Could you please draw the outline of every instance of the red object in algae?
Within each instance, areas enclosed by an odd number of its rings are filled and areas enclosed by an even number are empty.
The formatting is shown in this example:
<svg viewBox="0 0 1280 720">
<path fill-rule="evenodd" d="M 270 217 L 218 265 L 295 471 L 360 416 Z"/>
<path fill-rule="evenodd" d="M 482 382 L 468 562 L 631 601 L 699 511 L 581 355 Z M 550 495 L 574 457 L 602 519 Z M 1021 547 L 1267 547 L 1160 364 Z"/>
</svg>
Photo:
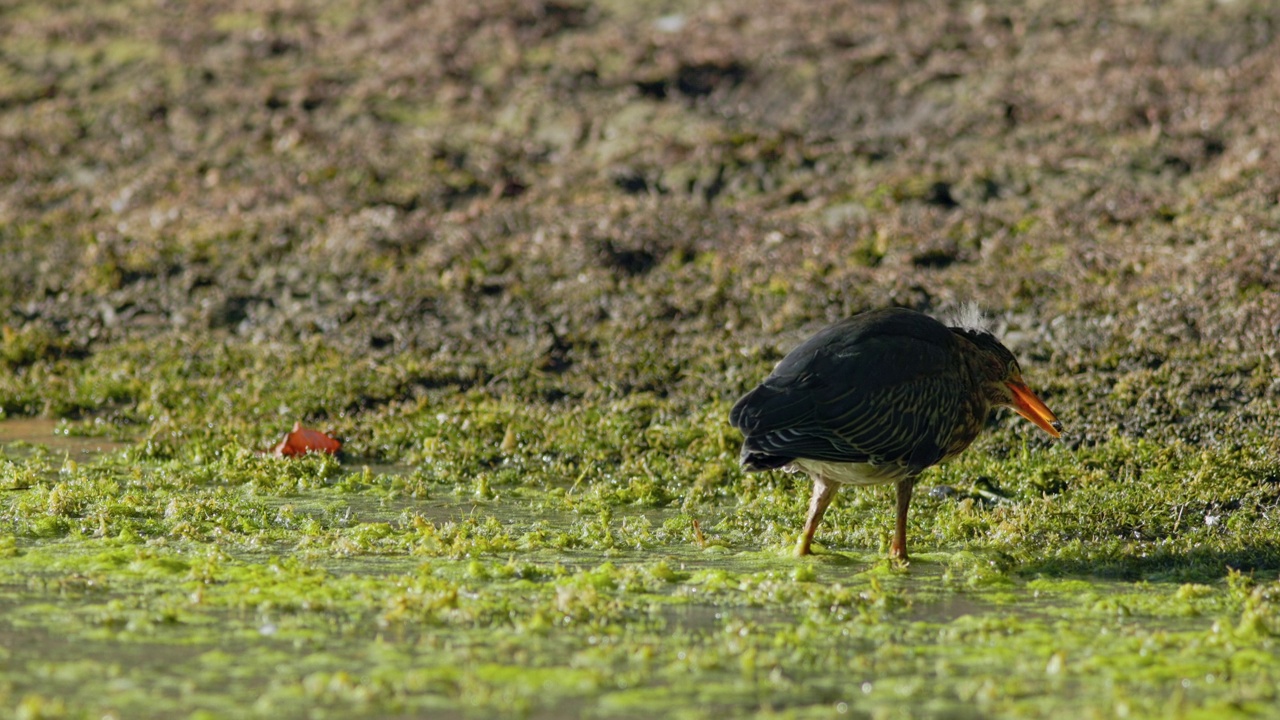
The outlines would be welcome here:
<svg viewBox="0 0 1280 720">
<path fill-rule="evenodd" d="M 326 434 L 317 430 L 303 427 L 300 422 L 296 422 L 292 430 L 286 435 L 282 441 L 270 450 L 271 454 L 281 457 L 290 457 L 303 455 L 309 452 L 321 452 L 333 455 L 338 452 L 342 444 Z"/>
</svg>

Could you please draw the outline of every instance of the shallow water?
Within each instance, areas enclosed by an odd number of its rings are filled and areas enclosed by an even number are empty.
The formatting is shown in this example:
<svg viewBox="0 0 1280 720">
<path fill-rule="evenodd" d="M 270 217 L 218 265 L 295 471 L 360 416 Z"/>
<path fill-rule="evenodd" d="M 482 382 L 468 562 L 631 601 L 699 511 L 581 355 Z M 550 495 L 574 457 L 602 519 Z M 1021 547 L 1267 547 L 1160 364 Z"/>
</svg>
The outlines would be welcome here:
<svg viewBox="0 0 1280 720">
<path fill-rule="evenodd" d="M 86 460 L 96 455 L 126 447 L 128 443 L 103 437 L 91 437 L 71 434 L 60 430 L 60 421 L 47 418 L 14 418 L 0 421 L 0 448 L 9 454 L 22 455 L 33 446 L 42 446 L 52 453 L 65 454 L 78 461 Z"/>
<path fill-rule="evenodd" d="M 202 711 L 218 717 L 245 712 L 254 717 L 443 716 L 481 713 L 546 718 L 565 708 L 594 717 L 789 713 L 798 717 L 895 715 L 1054 717 L 1072 707 L 1098 714 L 1160 715 L 1177 707 L 1264 701 L 1280 666 L 1269 630 L 1273 611 L 1233 580 L 1202 586 L 1018 575 L 999 555 L 967 550 L 918 553 L 908 567 L 893 566 L 872 548 L 829 548 L 808 559 L 711 530 L 737 510 L 734 504 L 697 506 L 707 539 L 690 532 L 691 516 L 674 507 L 599 506 L 559 491 L 507 485 L 480 496 L 466 488 L 428 486 L 418 497 L 396 491 L 409 467 L 383 466 L 329 472 L 330 465 L 248 459 L 260 472 L 293 478 L 310 467 L 330 480 L 276 494 L 227 470 L 209 473 L 207 484 L 163 489 L 173 469 L 92 463 L 6 495 L 3 511 L 11 524 L 50 511 L 34 501 L 53 495 L 63 506 L 77 472 L 109 498 L 75 504 L 67 520 L 82 529 L 43 539 L 38 528 L 0 538 L 0 654 L 8 679 L 0 700 L 51 715 L 64 706 L 133 717 L 168 717 Z M 53 427 L 31 424 L 37 438 Z"/>
</svg>

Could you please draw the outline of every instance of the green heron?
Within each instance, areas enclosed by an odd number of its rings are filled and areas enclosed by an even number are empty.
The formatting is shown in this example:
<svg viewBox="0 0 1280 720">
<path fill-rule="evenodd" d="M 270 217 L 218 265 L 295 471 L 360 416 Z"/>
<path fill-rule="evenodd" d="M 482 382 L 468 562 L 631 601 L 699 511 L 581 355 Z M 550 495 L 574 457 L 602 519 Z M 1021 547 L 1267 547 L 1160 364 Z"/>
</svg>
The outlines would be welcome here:
<svg viewBox="0 0 1280 720">
<path fill-rule="evenodd" d="M 807 520 L 795 553 L 807 555 L 817 528 L 839 485 L 897 484 L 896 531 L 890 549 L 890 557 L 907 559 L 906 518 L 916 477 L 926 468 L 956 456 L 975 440 L 993 407 L 1008 406 L 1056 438 L 1063 428 L 1053 413 L 1024 383 L 1017 359 L 988 331 L 971 327 L 950 327 L 924 314 L 900 307 L 861 313 L 823 329 L 786 355 L 760 385 L 739 400 L 730 413 L 730 422 L 745 435 L 740 461 L 749 473 L 788 466 L 808 472 L 814 482 Z"/>
</svg>

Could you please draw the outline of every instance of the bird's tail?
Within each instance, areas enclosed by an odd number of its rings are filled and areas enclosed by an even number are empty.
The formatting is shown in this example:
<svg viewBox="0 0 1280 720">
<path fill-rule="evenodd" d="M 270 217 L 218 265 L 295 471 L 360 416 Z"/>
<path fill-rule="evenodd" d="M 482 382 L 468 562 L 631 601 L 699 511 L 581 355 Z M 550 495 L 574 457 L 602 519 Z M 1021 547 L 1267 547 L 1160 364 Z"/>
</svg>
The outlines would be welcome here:
<svg viewBox="0 0 1280 720">
<path fill-rule="evenodd" d="M 780 468 L 793 461 L 794 457 L 782 456 L 768 453 L 753 447 L 749 438 L 743 445 L 740 457 L 741 466 L 748 472 L 757 472 Z"/>
</svg>

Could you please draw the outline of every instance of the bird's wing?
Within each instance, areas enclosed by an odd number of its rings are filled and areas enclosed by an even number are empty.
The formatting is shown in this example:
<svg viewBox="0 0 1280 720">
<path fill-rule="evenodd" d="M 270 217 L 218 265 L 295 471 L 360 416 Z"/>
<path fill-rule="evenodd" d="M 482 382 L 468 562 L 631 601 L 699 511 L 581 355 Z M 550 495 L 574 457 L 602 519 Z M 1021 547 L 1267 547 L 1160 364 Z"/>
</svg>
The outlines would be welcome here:
<svg viewBox="0 0 1280 720">
<path fill-rule="evenodd" d="M 755 454 L 782 459 L 807 458 L 839 462 L 901 462 L 920 469 L 939 461 L 959 416 L 964 386 L 946 346 L 924 339 L 903 336 L 861 337 L 854 342 L 840 342 L 838 334 L 824 341 L 819 335 L 790 354 L 761 385 L 739 401 L 731 413 L 731 422 L 745 434 L 744 455 Z"/>
</svg>

